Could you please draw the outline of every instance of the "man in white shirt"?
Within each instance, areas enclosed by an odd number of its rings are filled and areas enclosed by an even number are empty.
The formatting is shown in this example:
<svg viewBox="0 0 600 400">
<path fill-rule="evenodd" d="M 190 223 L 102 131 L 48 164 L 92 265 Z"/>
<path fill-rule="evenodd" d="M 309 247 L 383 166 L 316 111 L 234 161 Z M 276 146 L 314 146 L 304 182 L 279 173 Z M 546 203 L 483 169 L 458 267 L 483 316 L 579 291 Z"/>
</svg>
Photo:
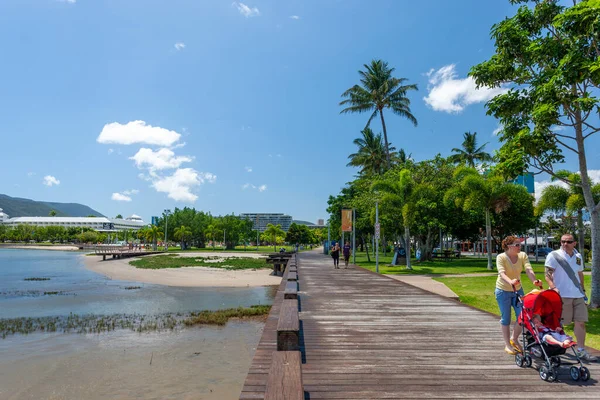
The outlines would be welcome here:
<svg viewBox="0 0 600 400">
<path fill-rule="evenodd" d="M 598 358 L 588 353 L 585 349 L 585 337 L 586 335 L 585 324 L 588 320 L 588 311 L 585 299 L 585 294 L 582 255 L 575 250 L 577 244 L 572 234 L 564 234 L 561 238 L 561 249 L 553 251 L 547 256 L 545 261 L 546 279 L 550 289 L 557 291 L 561 295 L 563 302 L 563 306 L 562 321 L 565 326 L 574 321 L 574 332 L 578 346 L 577 353 L 580 358 L 587 361 L 597 361 Z M 567 267 L 571 271 L 565 271 Z M 579 282 L 578 286 L 574 281 Z"/>
</svg>

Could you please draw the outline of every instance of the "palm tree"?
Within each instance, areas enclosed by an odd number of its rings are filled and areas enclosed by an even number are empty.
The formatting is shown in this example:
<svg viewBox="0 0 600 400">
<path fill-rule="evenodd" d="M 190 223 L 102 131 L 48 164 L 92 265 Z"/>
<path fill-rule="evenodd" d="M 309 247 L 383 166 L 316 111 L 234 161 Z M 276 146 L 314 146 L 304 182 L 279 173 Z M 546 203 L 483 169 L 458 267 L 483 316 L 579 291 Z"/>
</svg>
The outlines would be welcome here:
<svg viewBox="0 0 600 400">
<path fill-rule="evenodd" d="M 405 244 L 407 263 L 407 269 L 412 271 L 411 260 L 410 225 L 414 223 L 414 205 L 411 200 L 412 191 L 415 185 L 410 170 L 405 169 L 400 172 L 398 179 L 393 181 L 387 180 L 378 181 L 373 184 L 371 188 L 372 191 L 378 191 L 384 194 L 382 201 L 387 201 L 401 209 L 403 223 L 405 230 Z"/>
<path fill-rule="evenodd" d="M 271 238 L 274 245 L 274 250 L 277 251 L 276 244 L 277 246 L 277 237 L 285 235 L 285 232 L 281 229 L 281 225 L 279 224 L 275 225 L 271 224 L 267 224 L 267 226 L 264 232 L 264 233 L 267 237 Z"/>
<path fill-rule="evenodd" d="M 573 183 L 566 188 L 554 185 L 549 185 L 543 189 L 540 198 L 536 207 L 536 214 L 541 215 L 547 211 L 564 212 L 568 214 L 577 213 L 578 238 L 579 250 L 583 257 L 584 251 L 584 237 L 583 210 L 586 206 L 581 185 L 581 178 L 580 174 L 570 172 L 565 170 L 557 171 L 556 176 L 552 180 L 559 178 L 567 180 Z M 600 201 L 600 184 L 596 184 L 592 186 L 592 191 L 596 202 Z"/>
<path fill-rule="evenodd" d="M 214 238 L 216 234 L 219 234 L 221 230 L 215 225 L 213 224 L 209 224 L 205 230 L 205 235 L 208 237 L 210 237 L 213 244 L 213 250 L 215 247 L 215 242 Z"/>
<path fill-rule="evenodd" d="M 484 210 L 486 223 L 487 254 L 488 262 L 487 269 L 492 270 L 493 266 L 491 240 L 491 212 L 499 213 L 506 210 L 510 205 L 507 183 L 501 177 L 495 176 L 482 176 L 473 168 L 463 167 L 459 167 L 454 174 L 457 184 L 445 194 L 445 201 L 452 202 L 457 206 L 465 210 Z"/>
<path fill-rule="evenodd" d="M 183 225 L 175 229 L 174 233 L 174 237 L 181 240 L 181 250 L 185 250 L 185 244 L 186 238 L 190 238 L 192 234 L 192 230 L 188 227 L 187 227 Z"/>
<path fill-rule="evenodd" d="M 157 241 L 158 237 L 162 237 L 164 234 L 159 227 L 155 225 L 151 225 L 150 227 L 146 228 L 144 238 L 147 240 L 152 242 L 153 246 L 153 250 L 156 251 L 157 249 Z"/>
<path fill-rule="evenodd" d="M 477 132 L 471 133 L 466 131 L 463 135 L 464 140 L 463 140 L 461 149 L 453 148 L 452 151 L 454 154 L 449 157 L 450 161 L 459 164 L 466 164 L 468 167 L 475 168 L 476 164 L 476 161 L 484 162 L 493 160 L 492 156 L 483 150 L 488 143 L 486 143 L 479 147 L 477 145 Z"/>
<path fill-rule="evenodd" d="M 49 216 L 54 217 L 58 214 L 57 213 L 56 211 L 52 209 L 49 213 Z"/>
<path fill-rule="evenodd" d="M 386 153 L 381 134 L 375 135 L 370 128 L 366 128 L 361 131 L 362 138 L 357 138 L 352 142 L 358 147 L 358 151 L 348 156 L 350 161 L 347 165 L 361 168 L 359 172 L 360 175 L 381 175 L 384 171 L 384 166 L 386 162 Z M 395 151 L 393 147 L 388 150 Z"/>
<path fill-rule="evenodd" d="M 340 106 L 347 106 L 340 113 L 357 113 L 370 112 L 371 114 L 366 125 L 367 128 L 373 119 L 379 114 L 382 124 L 388 170 L 391 166 L 389 144 L 383 111 L 384 108 L 389 108 L 393 113 L 407 119 L 417 126 L 417 121 L 410 109 L 410 101 L 407 96 L 407 92 L 411 90 L 418 90 L 416 84 L 404 85 L 406 78 L 396 78 L 391 76 L 395 69 L 389 67 L 387 62 L 380 60 L 372 60 L 370 65 L 364 64 L 365 71 L 359 71 L 361 85 L 355 85 L 344 92 L 341 96 L 346 99 L 340 102 Z"/>
</svg>

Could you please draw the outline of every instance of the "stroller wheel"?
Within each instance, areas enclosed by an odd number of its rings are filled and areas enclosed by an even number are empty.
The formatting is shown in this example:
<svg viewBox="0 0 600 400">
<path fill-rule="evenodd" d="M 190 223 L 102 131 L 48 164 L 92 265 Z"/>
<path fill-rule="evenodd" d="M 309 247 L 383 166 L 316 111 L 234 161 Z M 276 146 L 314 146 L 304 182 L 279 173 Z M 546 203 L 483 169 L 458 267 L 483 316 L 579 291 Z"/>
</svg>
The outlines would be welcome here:
<svg viewBox="0 0 600 400">
<path fill-rule="evenodd" d="M 551 367 L 548 371 L 548 377 L 547 381 L 549 382 L 553 382 L 557 379 L 558 375 L 557 371 L 555 368 Z"/>
<path fill-rule="evenodd" d="M 518 367 L 523 368 L 524 366 L 524 360 L 523 356 L 519 353 L 518 352 L 515 356 L 515 363 Z"/>
<path fill-rule="evenodd" d="M 528 368 L 532 366 L 532 360 L 531 356 L 527 355 L 524 357 L 524 361 L 525 367 L 527 367 Z"/>
<path fill-rule="evenodd" d="M 550 360 L 551 364 L 557 367 L 561 365 L 561 361 L 560 357 L 559 357 L 554 356 L 550 358 Z"/>
<path fill-rule="evenodd" d="M 571 377 L 573 381 L 578 381 L 580 378 L 580 371 L 578 367 L 572 366 L 569 371 Z"/>
<path fill-rule="evenodd" d="M 580 376 L 582 381 L 586 381 L 590 379 L 590 373 L 587 367 L 581 367 L 579 373 L 580 371 Z"/>
<path fill-rule="evenodd" d="M 540 378 L 545 381 L 547 381 L 549 376 L 549 372 L 548 368 L 544 365 L 540 367 L 539 372 Z"/>
</svg>

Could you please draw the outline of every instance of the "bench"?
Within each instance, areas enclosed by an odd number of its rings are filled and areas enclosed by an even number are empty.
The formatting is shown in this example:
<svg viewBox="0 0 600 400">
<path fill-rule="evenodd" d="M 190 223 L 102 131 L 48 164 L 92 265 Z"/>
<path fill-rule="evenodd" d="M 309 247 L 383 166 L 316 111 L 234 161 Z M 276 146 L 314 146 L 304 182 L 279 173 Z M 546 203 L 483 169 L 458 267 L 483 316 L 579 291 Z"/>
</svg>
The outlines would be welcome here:
<svg viewBox="0 0 600 400">
<path fill-rule="evenodd" d="M 298 289 L 297 282 L 295 281 L 287 281 L 286 284 L 284 291 L 284 299 L 297 299 L 298 297 Z"/>
<path fill-rule="evenodd" d="M 277 328 L 277 351 L 292 351 L 299 350 L 299 333 L 300 325 L 299 320 L 298 303 L 298 299 L 284 299 L 280 312 Z"/>
<path fill-rule="evenodd" d="M 302 381 L 301 356 L 300 351 L 277 351 L 272 353 L 271 363 L 267 379 L 264 400 L 304 400 L 304 393 Z"/>
</svg>

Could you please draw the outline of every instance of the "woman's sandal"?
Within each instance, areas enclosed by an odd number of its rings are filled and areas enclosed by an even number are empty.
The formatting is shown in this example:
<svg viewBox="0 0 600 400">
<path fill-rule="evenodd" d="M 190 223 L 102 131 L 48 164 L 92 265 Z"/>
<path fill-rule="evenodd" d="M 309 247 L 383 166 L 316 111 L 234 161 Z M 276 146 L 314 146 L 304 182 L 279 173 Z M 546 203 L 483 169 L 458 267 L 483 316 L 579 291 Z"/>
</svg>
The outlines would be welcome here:
<svg viewBox="0 0 600 400">
<path fill-rule="evenodd" d="M 516 352 L 523 353 L 523 349 L 522 348 L 518 343 L 518 342 L 513 341 L 513 339 L 510 339 L 510 343 L 512 347 L 513 347 Z"/>
<path fill-rule="evenodd" d="M 505 347 L 504 350 L 507 354 L 512 355 L 516 355 L 517 353 L 514 349 L 510 349 L 507 347 Z"/>
</svg>

